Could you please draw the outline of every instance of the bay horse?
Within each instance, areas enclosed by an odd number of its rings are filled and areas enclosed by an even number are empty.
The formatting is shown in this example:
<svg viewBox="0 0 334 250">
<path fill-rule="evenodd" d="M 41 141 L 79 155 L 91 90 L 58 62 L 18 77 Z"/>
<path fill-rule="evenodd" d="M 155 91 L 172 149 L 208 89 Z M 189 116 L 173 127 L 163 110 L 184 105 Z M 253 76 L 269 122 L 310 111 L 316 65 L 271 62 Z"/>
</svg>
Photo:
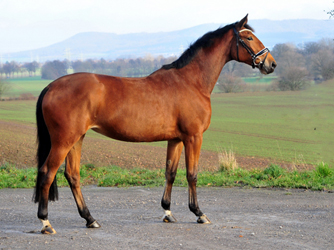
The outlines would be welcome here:
<svg viewBox="0 0 334 250">
<path fill-rule="evenodd" d="M 170 210 L 172 186 L 176 175 L 178 164 L 183 147 L 185 148 L 186 174 L 188 183 L 189 203 L 190 210 L 198 217 L 197 222 L 203 224 L 210 223 L 208 217 L 200 210 L 197 199 L 196 188 L 199 156 L 204 132 L 209 128 L 211 116 L 211 105 L 210 96 L 223 67 L 228 61 L 235 60 L 248 64 L 259 69 L 261 73 L 266 74 L 272 73 L 276 67 L 276 63 L 269 51 L 254 34 L 252 29 L 248 24 L 248 14 L 242 20 L 205 34 L 190 46 L 177 60 L 142 78 L 126 78 L 88 73 L 77 73 L 61 77 L 48 85 L 41 93 L 38 99 L 36 111 L 38 146 L 37 152 L 38 170 L 36 185 L 33 199 L 35 203 L 39 203 L 37 215 L 43 225 L 41 232 L 47 234 L 56 234 L 48 219 L 48 201 L 58 200 L 56 177 L 57 170 L 65 159 L 65 175 L 75 199 L 80 216 L 85 219 L 87 228 L 96 228 L 100 227 L 99 223 L 92 217 L 85 203 L 80 187 L 80 175 L 79 171 L 82 143 L 86 133 L 90 129 L 114 139 L 130 142 L 141 142 L 168 141 L 165 177 L 166 181 L 161 205 L 165 212 L 163 221 L 168 222 L 176 221 Z"/>
</svg>

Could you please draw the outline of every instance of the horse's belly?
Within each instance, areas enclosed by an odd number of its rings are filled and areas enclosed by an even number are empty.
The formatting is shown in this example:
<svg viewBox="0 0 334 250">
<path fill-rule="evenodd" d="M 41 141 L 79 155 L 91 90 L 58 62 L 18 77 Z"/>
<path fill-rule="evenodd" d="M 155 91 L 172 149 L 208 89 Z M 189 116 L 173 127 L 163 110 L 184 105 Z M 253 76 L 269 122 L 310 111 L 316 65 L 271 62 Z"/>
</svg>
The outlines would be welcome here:
<svg viewBox="0 0 334 250">
<path fill-rule="evenodd" d="M 162 122 L 162 124 L 153 122 L 147 122 L 134 121 L 130 122 L 115 122 L 110 124 L 106 124 L 91 128 L 95 131 L 102 134 L 114 139 L 125 141 L 134 142 L 144 142 L 161 141 L 173 139 L 177 138 L 179 134 L 175 126 L 168 126 Z"/>
</svg>

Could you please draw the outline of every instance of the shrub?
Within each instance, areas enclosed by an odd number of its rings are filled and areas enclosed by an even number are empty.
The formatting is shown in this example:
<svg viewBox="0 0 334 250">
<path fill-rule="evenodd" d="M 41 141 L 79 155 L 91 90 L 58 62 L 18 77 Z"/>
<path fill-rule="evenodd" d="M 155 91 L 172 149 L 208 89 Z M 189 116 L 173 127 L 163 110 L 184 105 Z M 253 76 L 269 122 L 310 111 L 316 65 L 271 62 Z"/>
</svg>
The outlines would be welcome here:
<svg viewBox="0 0 334 250">
<path fill-rule="evenodd" d="M 225 150 L 224 150 L 219 153 L 218 152 L 219 166 L 220 171 L 232 171 L 238 168 L 238 165 L 234 154 L 232 150 L 229 150 L 228 152 Z"/>
<path fill-rule="evenodd" d="M 334 60 L 330 61 L 329 63 L 322 67 L 322 71 L 321 69 L 322 76 L 325 81 L 328 80 L 333 79 L 334 77 Z"/>
<path fill-rule="evenodd" d="M 20 95 L 19 99 L 22 100 L 34 100 L 35 98 L 33 94 L 31 93 L 24 93 L 20 94 Z"/>
<path fill-rule="evenodd" d="M 272 164 L 273 165 L 271 165 L 267 168 L 265 169 L 263 173 L 268 176 L 273 178 L 277 178 L 283 175 L 285 171 L 281 166 Z"/>
<path fill-rule="evenodd" d="M 304 89 L 309 86 L 308 76 L 309 74 L 307 70 L 303 68 L 293 67 L 291 67 L 285 71 L 280 74 L 278 81 L 278 87 L 281 91 L 285 91 L 289 90 L 293 91 L 300 90 Z"/>
<path fill-rule="evenodd" d="M 218 86 L 219 90 L 225 93 L 229 93 L 242 92 L 244 88 L 245 84 L 241 77 L 234 76 L 232 73 L 221 74 L 218 80 Z"/>
<path fill-rule="evenodd" d="M 333 169 L 330 168 L 329 165 L 322 162 L 323 163 L 321 163 L 316 167 L 315 171 L 316 175 L 322 178 L 325 178 L 331 176 L 333 173 Z"/>
</svg>

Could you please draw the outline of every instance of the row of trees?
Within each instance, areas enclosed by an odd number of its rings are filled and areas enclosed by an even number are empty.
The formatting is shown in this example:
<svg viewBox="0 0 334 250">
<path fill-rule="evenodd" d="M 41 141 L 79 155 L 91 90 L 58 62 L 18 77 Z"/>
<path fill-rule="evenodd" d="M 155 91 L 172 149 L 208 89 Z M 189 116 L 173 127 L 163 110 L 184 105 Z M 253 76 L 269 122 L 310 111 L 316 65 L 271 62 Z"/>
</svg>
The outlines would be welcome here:
<svg viewBox="0 0 334 250">
<path fill-rule="evenodd" d="M 103 74 L 126 77 L 139 77 L 147 75 L 158 69 L 163 65 L 174 61 L 177 57 L 170 57 L 166 58 L 162 56 L 155 57 L 147 56 L 143 58 L 131 59 L 119 59 L 112 61 L 106 61 L 105 59 L 95 60 L 90 59 L 83 61 L 76 61 L 72 62 L 66 61 L 50 61 L 45 63 L 42 68 L 42 79 L 55 79 L 63 75 L 67 74 L 67 69 L 72 68 L 74 72 L 87 72 Z"/>
<path fill-rule="evenodd" d="M 114 61 L 107 61 L 103 59 L 97 61 L 89 60 L 83 62 L 81 61 L 77 61 L 72 64 L 72 66 L 75 72 L 85 71 L 104 74 L 112 75 L 116 76 L 133 77 L 139 77 L 143 76 L 148 75 L 160 68 L 163 65 L 171 62 L 177 59 L 174 57 L 168 57 L 166 58 L 162 56 L 155 57 L 148 55 L 144 58 L 130 59 L 118 59 Z"/>
<path fill-rule="evenodd" d="M 7 60 L 7 62 L 0 66 L 0 75 L 5 74 L 7 78 L 14 77 L 12 76 L 16 73 L 18 75 L 23 75 L 27 73 L 30 76 L 34 75 L 40 66 L 36 61 L 31 62 L 22 64 L 20 64 L 15 61 L 12 61 L 8 62 Z"/>
<path fill-rule="evenodd" d="M 271 53 L 279 66 L 275 69 L 275 73 L 278 77 L 277 81 L 272 84 L 268 89 L 273 90 L 278 89 L 283 91 L 286 90 L 300 90 L 307 87 L 312 80 L 318 83 L 334 78 L 334 41 L 331 39 L 323 39 L 318 42 L 310 42 L 298 47 L 291 44 L 278 44 L 272 49 Z M 219 79 L 219 88 L 224 92 L 234 92 L 243 91 L 245 83 L 240 78 L 254 74 L 254 71 L 249 66 L 235 62 L 230 62 L 225 66 Z"/>
<path fill-rule="evenodd" d="M 104 74 L 117 76 L 130 77 L 139 77 L 147 75 L 158 69 L 163 65 L 176 60 L 176 57 L 168 57 L 166 58 L 162 56 L 155 57 L 148 55 L 146 57 L 134 59 L 119 59 L 112 61 L 108 61 L 104 59 L 96 60 L 89 59 L 84 61 L 79 60 L 71 62 L 67 60 L 62 61 L 56 60 L 47 62 L 42 65 L 36 62 L 36 61 L 28 63 L 20 64 L 14 61 L 7 62 L 0 66 L 0 74 L 10 78 L 15 75 L 20 76 L 27 75 L 32 76 L 36 74 L 37 69 L 41 67 L 41 71 L 42 79 L 55 79 L 61 76 L 66 75 L 69 69 L 73 69 L 74 72 L 87 72 Z"/>
</svg>

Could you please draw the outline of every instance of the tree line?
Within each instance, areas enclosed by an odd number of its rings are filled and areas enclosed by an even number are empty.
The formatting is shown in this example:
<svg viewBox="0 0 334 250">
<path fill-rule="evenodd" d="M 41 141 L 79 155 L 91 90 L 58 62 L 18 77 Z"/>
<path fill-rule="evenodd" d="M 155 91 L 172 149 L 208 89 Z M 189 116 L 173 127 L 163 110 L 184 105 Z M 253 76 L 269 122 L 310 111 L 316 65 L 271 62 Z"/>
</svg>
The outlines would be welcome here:
<svg viewBox="0 0 334 250">
<path fill-rule="evenodd" d="M 98 60 L 94 60 L 90 59 L 83 61 L 79 60 L 71 62 L 67 61 L 53 61 L 47 62 L 43 65 L 42 70 L 42 78 L 45 79 L 56 79 L 56 78 L 66 74 L 69 68 L 73 69 L 73 72 L 88 72 L 93 73 L 110 75 L 124 77 L 140 77 L 148 75 L 160 68 L 163 65 L 171 62 L 177 59 L 174 57 L 168 57 L 166 58 L 162 56 L 154 57 L 149 55 L 143 58 L 131 59 L 119 59 L 111 61 L 108 61 L 102 58 Z"/>
<path fill-rule="evenodd" d="M 7 61 L 7 62 L 1 65 L 0 68 L 0 76 L 4 74 L 6 77 L 7 78 L 12 78 L 15 73 L 22 76 L 26 73 L 28 73 L 30 77 L 31 76 L 35 75 L 37 70 L 40 66 L 40 64 L 35 61 L 21 64 L 15 61 Z"/>
<path fill-rule="evenodd" d="M 8 78 L 12 78 L 14 75 L 19 76 L 27 75 L 32 76 L 36 75 L 37 70 L 40 69 L 42 79 L 48 79 L 53 80 L 67 74 L 70 70 L 74 72 L 86 72 L 102 74 L 125 77 L 141 77 L 149 74 L 159 69 L 162 65 L 170 63 L 178 58 L 172 56 L 168 57 L 159 56 L 155 57 L 148 55 L 142 58 L 130 59 L 122 59 L 110 60 L 108 61 L 102 58 L 98 60 L 89 59 L 82 61 L 83 60 L 72 61 L 64 60 L 62 61 L 58 60 L 48 61 L 42 64 L 37 63 L 36 61 L 28 63 L 21 64 L 15 61 L 5 62 L 0 68 L 0 75 L 4 75 Z"/>
</svg>

